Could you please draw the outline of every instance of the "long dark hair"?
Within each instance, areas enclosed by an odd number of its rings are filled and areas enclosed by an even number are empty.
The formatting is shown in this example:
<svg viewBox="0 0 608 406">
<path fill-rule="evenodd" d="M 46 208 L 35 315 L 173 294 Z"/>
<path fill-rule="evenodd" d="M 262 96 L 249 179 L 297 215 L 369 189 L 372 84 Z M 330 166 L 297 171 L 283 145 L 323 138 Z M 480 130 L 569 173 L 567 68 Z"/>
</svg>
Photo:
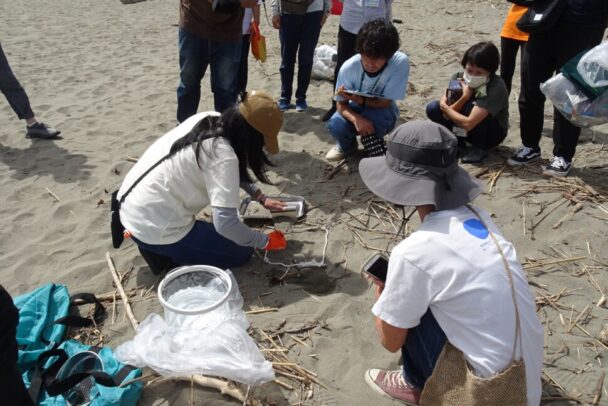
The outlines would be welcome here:
<svg viewBox="0 0 608 406">
<path fill-rule="evenodd" d="M 203 144 L 204 140 L 212 138 L 216 139 L 221 136 L 228 140 L 238 159 L 240 180 L 251 183 L 253 180 L 248 170 L 249 167 L 257 179 L 266 184 L 271 184 L 266 175 L 266 166 L 275 166 L 264 153 L 264 136 L 249 124 L 240 113 L 237 105 L 228 108 L 221 116 L 207 116 L 199 121 L 192 130 L 173 144 L 170 151 L 172 155 L 190 144 L 194 149 L 197 164 L 200 168 L 200 157 L 203 152 L 209 155 L 210 151 L 204 151 Z M 211 147 L 213 151 L 215 140 L 214 140 Z"/>
</svg>

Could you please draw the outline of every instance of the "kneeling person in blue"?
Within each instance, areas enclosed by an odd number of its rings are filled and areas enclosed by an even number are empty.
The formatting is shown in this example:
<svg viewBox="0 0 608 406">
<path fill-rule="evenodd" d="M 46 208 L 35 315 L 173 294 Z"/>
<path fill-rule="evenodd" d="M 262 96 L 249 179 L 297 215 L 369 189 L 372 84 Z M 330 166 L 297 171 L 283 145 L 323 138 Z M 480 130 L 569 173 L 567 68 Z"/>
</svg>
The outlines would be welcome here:
<svg viewBox="0 0 608 406">
<path fill-rule="evenodd" d="M 382 19 L 377 19 L 364 24 L 357 35 L 357 54 L 345 62 L 341 68 L 336 81 L 336 92 L 337 110 L 327 123 L 327 128 L 337 144 L 326 154 L 326 159 L 333 161 L 340 160 L 357 151 L 357 135 L 361 136 L 368 156 L 374 156 L 384 152 L 384 136 L 394 128 L 399 112 L 395 100 L 405 100 L 409 71 L 409 60 L 406 54 L 398 51 L 400 43 L 398 32 L 392 24 Z"/>
<path fill-rule="evenodd" d="M 426 112 L 429 119 L 445 126 L 459 136 L 459 144 L 463 163 L 480 163 L 487 157 L 489 149 L 496 147 L 506 138 L 509 124 L 508 99 L 508 92 L 504 81 L 495 73 L 499 66 L 500 58 L 499 52 L 495 45 L 490 42 L 481 42 L 470 47 L 465 53 L 461 62 L 464 71 L 453 75 L 450 82 L 461 88 L 458 96 L 451 100 L 444 94 L 439 101 L 433 101 L 427 105 Z M 464 151 L 467 142 L 472 145 L 468 151 Z M 453 90 L 451 84 L 449 90 Z"/>
</svg>

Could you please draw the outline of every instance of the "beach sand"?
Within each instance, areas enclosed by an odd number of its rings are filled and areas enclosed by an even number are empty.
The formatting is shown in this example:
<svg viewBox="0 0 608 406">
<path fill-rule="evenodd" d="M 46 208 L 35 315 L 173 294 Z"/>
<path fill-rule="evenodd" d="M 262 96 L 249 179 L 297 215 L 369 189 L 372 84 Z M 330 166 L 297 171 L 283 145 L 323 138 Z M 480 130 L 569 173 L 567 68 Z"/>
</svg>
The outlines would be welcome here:
<svg viewBox="0 0 608 406">
<path fill-rule="evenodd" d="M 178 77 L 177 31 L 178 1 L 151 0 L 125 6 L 117 0 L 78 2 L 63 0 L 0 1 L 0 41 L 16 75 L 26 89 L 37 116 L 62 131 L 63 140 L 33 142 L 24 138 L 24 127 L 4 100 L 0 104 L 0 231 L 0 282 L 15 296 L 49 282 L 66 284 L 72 293 L 87 291 L 99 294 L 114 291 L 104 252 L 109 251 L 122 274 L 133 269 L 125 287 L 150 289 L 159 279 L 151 274 L 132 241 L 113 251 L 109 233 L 109 193 L 117 188 L 132 164 L 126 158 L 139 156 L 156 139 L 174 126 Z M 295 334 L 306 346 L 284 334 L 281 338 L 290 349 L 289 359 L 316 373 L 327 390 L 315 385 L 312 398 L 304 401 L 298 383 L 280 377 L 295 388 L 292 392 L 271 383 L 255 390 L 253 396 L 280 404 L 335 405 L 390 405 L 393 401 L 378 396 L 365 385 L 362 374 L 370 367 L 397 367 L 400 357 L 384 350 L 377 339 L 370 310 L 374 293 L 360 277 L 360 263 L 376 249 L 389 250 L 398 240 L 394 212 L 368 192 L 358 177 L 356 160 L 327 180 L 326 173 L 331 169 L 323 156 L 333 144 L 319 118 L 330 105 L 331 83 L 313 80 L 308 93 L 309 110 L 305 113 L 287 112 L 280 138 L 281 152 L 272 160 L 278 165 L 269 172 L 275 186 L 261 186 L 269 194 L 305 196 L 310 208 L 306 220 L 287 231 L 288 250 L 269 254 L 270 261 L 288 263 L 325 258 L 326 267 L 285 271 L 282 266 L 266 264 L 256 255 L 246 267 L 233 270 L 246 301 L 246 310 L 264 306 L 277 306 L 279 311 L 249 316 L 255 330 L 297 326 L 309 322 L 317 323 L 309 334 Z M 539 317 L 545 327 L 545 372 L 570 395 L 589 404 L 608 353 L 597 338 L 608 316 L 605 305 L 597 306 L 608 284 L 608 187 L 606 163 L 608 127 L 583 131 L 571 177 L 560 181 L 541 176 L 539 166 L 514 172 L 503 164 L 519 143 L 517 103 L 519 80 L 516 75 L 511 100 L 511 129 L 506 141 L 481 168 L 489 169 L 479 177 L 488 185 L 475 204 L 487 209 L 518 251 L 519 258 L 526 265 L 534 294 L 539 298 Z M 487 39 L 499 44 L 499 31 L 510 3 L 502 1 L 395 0 L 393 10 L 404 50 L 412 60 L 408 99 L 399 103 L 402 120 L 423 119 L 425 104 L 441 95 L 448 77 L 459 68 L 460 55 L 473 43 Z M 142 392 L 141 405 L 182 405 L 194 400 L 197 405 L 239 404 L 213 390 L 169 382 L 150 385 Z M 267 22 L 262 8 L 262 33 L 267 37 L 268 61 L 262 65 L 250 59 L 249 89 L 261 89 L 279 97 L 279 35 Z M 108 320 L 104 325 L 105 344 L 114 347 L 134 336 L 119 303 L 115 324 Z M 132 306 L 138 321 L 162 309 L 155 297 L 135 298 Z M 320 42 L 336 46 L 338 17 L 332 15 L 322 31 Z M 544 159 L 550 158 L 552 110 L 547 106 L 542 146 Z M 212 109 L 208 75 L 203 81 L 200 111 Z M 409 233 L 420 223 L 415 215 L 405 230 Z M 583 204 L 580 211 L 573 213 L 572 196 Z M 479 174 L 480 167 L 466 166 L 470 172 Z"/>
</svg>

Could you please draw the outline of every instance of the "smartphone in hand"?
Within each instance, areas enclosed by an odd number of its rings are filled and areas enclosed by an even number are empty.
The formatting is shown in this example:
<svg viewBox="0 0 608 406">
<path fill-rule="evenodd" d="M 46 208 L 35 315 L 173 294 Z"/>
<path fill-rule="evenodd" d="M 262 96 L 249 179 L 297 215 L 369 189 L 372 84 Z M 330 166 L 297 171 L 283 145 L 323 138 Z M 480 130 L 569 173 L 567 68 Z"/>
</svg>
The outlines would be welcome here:
<svg viewBox="0 0 608 406">
<path fill-rule="evenodd" d="M 374 283 L 379 285 L 383 287 L 385 283 L 387 275 L 388 267 L 388 259 L 381 254 L 376 253 L 371 256 L 363 263 L 362 270 L 362 274 Z"/>
</svg>

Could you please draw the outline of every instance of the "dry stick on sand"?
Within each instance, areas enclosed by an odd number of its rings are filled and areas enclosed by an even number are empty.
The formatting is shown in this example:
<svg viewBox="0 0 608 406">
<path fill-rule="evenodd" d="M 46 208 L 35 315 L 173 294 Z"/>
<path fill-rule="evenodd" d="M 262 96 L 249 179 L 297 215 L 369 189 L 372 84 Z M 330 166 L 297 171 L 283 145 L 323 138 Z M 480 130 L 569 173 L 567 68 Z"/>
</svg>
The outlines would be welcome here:
<svg viewBox="0 0 608 406">
<path fill-rule="evenodd" d="M 603 370 L 598 381 L 598 382 L 594 391 L 594 395 L 591 403 L 593 406 L 597 406 L 598 405 L 602 395 L 603 382 L 604 382 L 606 372 L 604 371 Z"/>
<path fill-rule="evenodd" d="M 341 171 L 343 167 L 347 165 L 348 162 L 347 159 L 344 159 L 341 161 L 334 167 L 330 170 L 326 177 L 327 180 L 331 180 L 337 173 Z"/>
<path fill-rule="evenodd" d="M 535 223 L 533 221 L 530 227 L 530 231 L 533 233 L 536 228 L 541 222 L 545 219 L 559 207 L 569 201 L 567 200 L 563 200 L 549 211 Z"/>
<path fill-rule="evenodd" d="M 551 265 L 555 265 L 569 262 L 573 262 L 585 259 L 588 257 L 586 256 L 579 256 L 577 257 L 573 257 L 550 261 L 544 261 L 546 262 L 539 261 L 535 263 L 532 263 L 524 264 L 523 267 L 525 270 L 529 270 L 534 268 L 543 267 Z"/>
<path fill-rule="evenodd" d="M 53 192 L 47 187 L 46 190 L 58 203 L 63 204 L 63 201 Z M 74 212 L 70 209 L 69 211 L 77 220 L 78 218 Z"/>
<path fill-rule="evenodd" d="M 132 325 L 133 328 L 137 333 L 138 323 L 133 313 L 126 294 L 120 280 L 112 259 L 109 253 L 110 252 L 106 252 L 106 259 L 116 286 L 118 290 L 122 300 L 124 304 L 126 313 Z"/>
<path fill-rule="evenodd" d="M 556 229 L 561 226 L 562 223 L 566 220 L 574 216 L 574 214 L 581 210 L 584 206 L 580 203 L 577 203 L 573 208 L 570 213 L 567 214 L 563 217 L 557 222 L 553 225 L 553 229 Z"/>
</svg>

